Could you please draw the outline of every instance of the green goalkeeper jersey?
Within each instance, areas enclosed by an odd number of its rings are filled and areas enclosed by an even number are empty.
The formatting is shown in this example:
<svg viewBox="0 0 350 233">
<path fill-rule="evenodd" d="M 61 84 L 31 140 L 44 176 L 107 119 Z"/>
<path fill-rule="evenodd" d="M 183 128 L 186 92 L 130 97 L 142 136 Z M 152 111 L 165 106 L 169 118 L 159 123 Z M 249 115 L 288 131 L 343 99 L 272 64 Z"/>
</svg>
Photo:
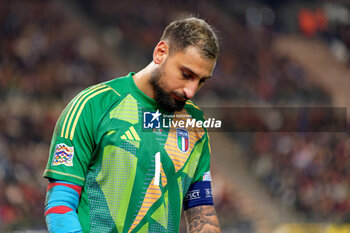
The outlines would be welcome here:
<svg viewBox="0 0 350 233">
<path fill-rule="evenodd" d="M 183 200 L 191 184 L 202 180 L 209 175 L 210 157 L 209 139 L 205 129 L 190 124 L 183 128 L 179 128 L 177 122 L 183 121 L 204 120 L 202 111 L 189 100 L 183 110 L 168 116 L 167 120 L 159 113 L 157 102 L 147 96 L 137 88 L 130 73 L 129 75 L 90 87 L 78 94 L 67 106 L 57 122 L 50 148 L 50 156 L 43 177 L 71 182 L 83 186 L 81 197 L 77 211 L 82 228 L 84 232 L 178 232 Z"/>
</svg>

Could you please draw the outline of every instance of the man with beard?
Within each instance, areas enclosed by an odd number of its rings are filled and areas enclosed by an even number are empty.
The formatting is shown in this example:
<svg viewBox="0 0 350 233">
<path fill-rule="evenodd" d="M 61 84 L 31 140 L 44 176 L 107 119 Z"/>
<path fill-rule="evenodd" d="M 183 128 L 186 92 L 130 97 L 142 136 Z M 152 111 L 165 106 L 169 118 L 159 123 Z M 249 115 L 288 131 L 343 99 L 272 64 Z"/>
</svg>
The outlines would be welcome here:
<svg viewBox="0 0 350 233">
<path fill-rule="evenodd" d="M 206 128 L 193 126 L 177 127 L 181 124 L 162 125 L 162 114 L 171 116 L 170 121 L 175 122 L 190 120 L 205 121 L 201 110 L 190 100 L 212 74 L 218 54 L 219 48 L 217 38 L 211 27 L 203 20 L 191 17 L 172 22 L 165 30 L 160 41 L 154 49 L 153 61 L 141 71 L 87 88 L 75 97 L 64 110 L 57 122 L 50 149 L 50 156 L 43 176 L 49 179 L 45 210 L 45 216 L 49 232 L 178 232 L 182 208 L 186 220 L 188 232 L 221 232 L 211 196 L 210 156 L 209 140 Z"/>
</svg>

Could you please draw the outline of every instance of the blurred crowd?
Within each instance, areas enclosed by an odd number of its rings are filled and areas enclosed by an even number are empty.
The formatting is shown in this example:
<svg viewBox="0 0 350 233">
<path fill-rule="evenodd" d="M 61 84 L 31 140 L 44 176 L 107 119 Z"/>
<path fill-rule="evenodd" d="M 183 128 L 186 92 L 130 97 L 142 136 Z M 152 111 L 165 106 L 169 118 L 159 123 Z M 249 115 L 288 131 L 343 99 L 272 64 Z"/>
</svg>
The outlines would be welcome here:
<svg viewBox="0 0 350 233">
<path fill-rule="evenodd" d="M 298 17 L 298 24 L 299 28 L 303 35 L 310 38 L 318 35 L 328 43 L 331 50 L 333 54 L 339 61 L 344 63 L 348 65 L 350 64 L 350 9 L 347 5 L 334 2 L 326 2 L 323 4 L 312 4 L 308 7 L 303 7 L 299 10 Z"/>
<path fill-rule="evenodd" d="M 43 228 L 44 224 L 43 213 L 46 183 L 42 176 L 47 160 L 50 141 L 56 120 L 64 107 L 72 97 L 85 87 L 135 70 L 116 70 L 105 56 L 105 52 L 86 30 L 83 23 L 68 17 L 66 12 L 56 6 L 56 1 L 37 0 L 33 1 L 17 0 L 0 0 L 0 178 L 0 232 L 4 229 Z M 136 1 L 91 0 L 77 1 L 83 11 L 95 22 L 105 43 L 116 51 L 119 58 L 140 68 L 148 62 L 163 29 L 171 19 L 192 13 L 208 20 L 217 29 L 221 43 L 221 54 L 214 75 L 215 79 L 209 81 L 198 94 L 198 101 L 242 102 L 247 103 L 264 103 L 270 106 L 288 104 L 331 104 L 331 98 L 326 91 L 311 83 L 300 65 L 274 51 L 271 46 L 276 32 L 271 25 L 252 27 L 245 23 L 244 19 L 235 17 L 209 1 L 192 1 L 178 0 L 170 2 L 151 0 L 140 3 Z M 235 134 L 233 138 L 241 143 L 249 155 L 253 170 L 274 196 L 279 197 L 282 203 L 290 206 L 310 220 L 349 220 L 350 204 L 350 173 L 350 141 L 346 133 L 252 133 L 245 137 Z M 218 190 L 217 206 L 225 224 L 237 225 L 241 232 L 252 232 L 254 225 L 241 214 L 237 204 L 227 190 Z"/>
<path fill-rule="evenodd" d="M 58 11 L 52 3 L 43 0 L 36 1 L 6 0 L 0 2 L 0 136 L 0 231 L 2 232 L 6 229 L 20 229 L 24 227 L 43 228 L 44 224 L 43 214 L 46 186 L 46 182 L 41 176 L 46 165 L 50 141 L 57 118 L 69 99 L 80 90 L 103 79 L 111 69 L 98 48 L 89 38 L 79 24 L 71 20 L 67 20 L 60 11 Z"/>
<path fill-rule="evenodd" d="M 271 194 L 284 205 L 289 206 L 301 212 L 303 220 L 315 222 L 350 222 L 350 216 L 350 139 L 346 133 L 322 133 L 256 133 L 249 144 L 252 145 L 250 153 L 252 155 L 252 169 L 257 176 L 266 184 Z"/>
</svg>

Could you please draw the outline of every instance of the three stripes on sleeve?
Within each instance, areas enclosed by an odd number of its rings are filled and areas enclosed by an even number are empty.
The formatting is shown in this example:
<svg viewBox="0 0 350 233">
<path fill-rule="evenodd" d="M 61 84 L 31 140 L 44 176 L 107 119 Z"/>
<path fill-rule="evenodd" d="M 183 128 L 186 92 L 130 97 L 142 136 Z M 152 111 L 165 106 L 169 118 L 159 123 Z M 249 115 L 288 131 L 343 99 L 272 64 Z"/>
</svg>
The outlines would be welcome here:
<svg viewBox="0 0 350 233">
<path fill-rule="evenodd" d="M 114 90 L 114 89 L 107 85 L 103 84 L 98 84 L 100 85 L 93 86 L 89 88 L 82 92 L 74 98 L 71 105 L 69 106 L 68 111 L 64 119 L 60 136 L 63 138 L 66 138 L 72 140 L 74 135 L 75 130 L 80 116 L 87 102 L 92 98 L 104 92 L 108 91 L 112 91 L 116 93 L 116 94 L 120 96 L 120 94 Z"/>
</svg>

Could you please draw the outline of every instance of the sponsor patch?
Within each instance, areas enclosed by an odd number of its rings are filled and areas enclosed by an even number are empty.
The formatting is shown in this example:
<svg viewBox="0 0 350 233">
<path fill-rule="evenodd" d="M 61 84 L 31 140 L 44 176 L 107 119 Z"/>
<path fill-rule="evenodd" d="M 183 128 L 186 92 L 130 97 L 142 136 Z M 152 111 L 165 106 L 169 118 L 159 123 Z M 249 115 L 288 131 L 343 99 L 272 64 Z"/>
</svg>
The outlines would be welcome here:
<svg viewBox="0 0 350 233">
<path fill-rule="evenodd" d="M 56 166 L 56 165 L 60 165 L 62 164 L 68 166 L 73 166 L 74 147 L 70 147 L 63 143 L 56 145 L 55 152 L 52 164 Z"/>
<path fill-rule="evenodd" d="M 188 201 L 198 199 L 201 197 L 200 194 L 200 190 L 198 189 L 196 190 L 192 190 L 187 193 L 185 197 L 185 200 Z"/>
<path fill-rule="evenodd" d="M 210 171 L 206 172 L 205 172 L 203 176 L 203 181 L 211 181 L 212 179 Z"/>
<path fill-rule="evenodd" d="M 213 200 L 211 186 L 211 182 L 209 181 L 198 181 L 190 185 L 190 186 L 188 191 L 184 197 L 184 208 L 185 210 L 196 206 L 205 205 L 213 205 Z"/>
<path fill-rule="evenodd" d="M 211 188 L 209 189 L 205 189 L 205 198 L 212 198 L 212 192 Z"/>
</svg>

